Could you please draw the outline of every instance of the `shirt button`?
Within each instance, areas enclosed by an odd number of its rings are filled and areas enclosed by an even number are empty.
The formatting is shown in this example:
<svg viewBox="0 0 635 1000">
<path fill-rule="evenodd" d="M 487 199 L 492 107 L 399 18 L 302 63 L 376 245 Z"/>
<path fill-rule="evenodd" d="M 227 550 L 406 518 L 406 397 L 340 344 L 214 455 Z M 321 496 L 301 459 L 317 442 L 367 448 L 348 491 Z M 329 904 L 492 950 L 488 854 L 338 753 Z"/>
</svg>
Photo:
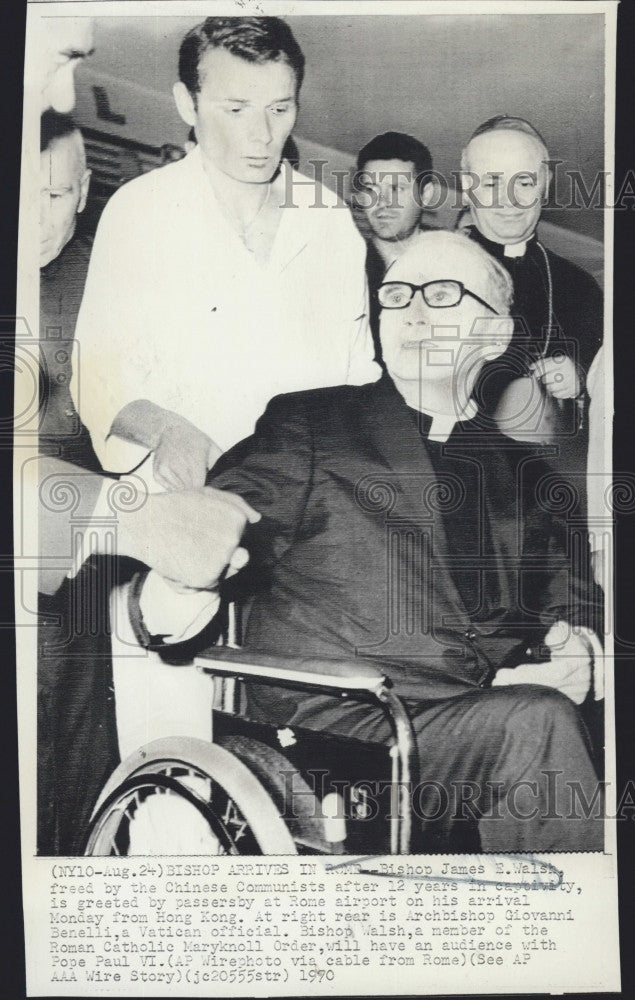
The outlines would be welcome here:
<svg viewBox="0 0 635 1000">
<path fill-rule="evenodd" d="M 465 635 L 466 639 L 470 641 L 474 641 L 477 637 L 477 633 L 473 630 L 470 629 L 466 630 Z"/>
</svg>

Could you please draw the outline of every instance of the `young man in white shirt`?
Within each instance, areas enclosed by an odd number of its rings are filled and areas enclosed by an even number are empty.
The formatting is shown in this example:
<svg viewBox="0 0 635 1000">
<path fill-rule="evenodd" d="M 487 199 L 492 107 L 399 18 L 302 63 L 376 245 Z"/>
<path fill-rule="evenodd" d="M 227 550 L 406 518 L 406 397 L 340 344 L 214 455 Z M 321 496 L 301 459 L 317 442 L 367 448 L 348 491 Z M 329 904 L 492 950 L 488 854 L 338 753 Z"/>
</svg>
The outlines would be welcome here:
<svg viewBox="0 0 635 1000">
<path fill-rule="evenodd" d="M 345 205 L 316 181 L 301 178 L 280 156 L 296 118 L 305 59 L 288 26 L 278 18 L 209 18 L 186 34 L 179 53 L 179 77 L 173 91 L 180 115 L 196 134 L 197 146 L 182 160 L 131 181 L 112 197 L 100 220 L 77 326 L 72 393 L 105 471 L 142 474 L 150 488 L 174 490 L 200 487 L 219 454 L 252 432 L 255 422 L 270 399 L 281 392 L 374 381 L 378 376 L 368 324 L 364 244 Z M 194 668 L 176 671 L 140 649 L 126 626 L 125 584 L 111 607 L 113 662 L 120 752 L 134 748 L 139 726 L 144 734 L 209 736 L 209 684 Z"/>
<path fill-rule="evenodd" d="M 77 329 L 79 346 L 74 373 L 74 397 L 105 470 L 128 473 L 152 452 L 153 475 L 164 488 L 199 487 L 218 454 L 250 432 L 263 407 L 277 392 L 376 379 L 368 328 L 363 244 L 343 203 L 317 182 L 300 178 L 280 156 L 295 122 L 305 60 L 288 26 L 278 18 L 250 18 L 210 18 L 189 32 L 182 43 L 174 95 L 180 115 L 195 131 L 198 145 L 185 159 L 132 181 L 110 199 L 99 226 Z"/>
</svg>

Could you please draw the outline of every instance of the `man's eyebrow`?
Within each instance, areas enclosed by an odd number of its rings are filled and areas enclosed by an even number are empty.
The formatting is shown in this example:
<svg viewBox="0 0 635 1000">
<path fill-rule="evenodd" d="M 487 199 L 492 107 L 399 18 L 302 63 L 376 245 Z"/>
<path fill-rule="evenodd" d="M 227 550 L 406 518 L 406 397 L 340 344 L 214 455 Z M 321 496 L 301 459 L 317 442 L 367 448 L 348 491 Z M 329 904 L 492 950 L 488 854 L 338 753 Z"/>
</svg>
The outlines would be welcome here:
<svg viewBox="0 0 635 1000">
<path fill-rule="evenodd" d="M 73 49 L 69 49 L 60 51 L 60 54 L 70 60 L 87 58 L 93 55 L 95 51 L 94 47 L 89 50 Z"/>
<path fill-rule="evenodd" d="M 226 97 L 221 99 L 221 102 L 226 103 L 231 103 L 235 104 L 246 105 L 251 103 L 250 99 Z M 275 99 L 266 106 L 269 107 L 275 104 L 289 102 L 295 100 L 295 95 L 293 94 L 284 97 Z"/>
</svg>

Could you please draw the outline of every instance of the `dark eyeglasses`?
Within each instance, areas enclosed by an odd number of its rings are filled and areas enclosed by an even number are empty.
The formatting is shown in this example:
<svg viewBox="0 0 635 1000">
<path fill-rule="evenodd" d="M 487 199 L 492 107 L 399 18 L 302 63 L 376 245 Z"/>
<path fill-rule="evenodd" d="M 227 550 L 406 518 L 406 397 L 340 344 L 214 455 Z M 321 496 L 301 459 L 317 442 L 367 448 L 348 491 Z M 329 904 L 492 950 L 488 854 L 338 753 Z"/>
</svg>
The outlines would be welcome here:
<svg viewBox="0 0 635 1000">
<path fill-rule="evenodd" d="M 408 307 L 416 292 L 420 291 L 426 304 L 430 307 L 439 309 L 448 308 L 459 305 L 464 295 L 468 295 L 480 303 L 496 315 L 502 315 L 482 298 L 469 290 L 459 281 L 452 279 L 439 279 L 419 285 L 401 281 L 393 281 L 384 283 L 377 289 L 377 298 L 380 306 L 385 309 L 402 309 Z"/>
</svg>

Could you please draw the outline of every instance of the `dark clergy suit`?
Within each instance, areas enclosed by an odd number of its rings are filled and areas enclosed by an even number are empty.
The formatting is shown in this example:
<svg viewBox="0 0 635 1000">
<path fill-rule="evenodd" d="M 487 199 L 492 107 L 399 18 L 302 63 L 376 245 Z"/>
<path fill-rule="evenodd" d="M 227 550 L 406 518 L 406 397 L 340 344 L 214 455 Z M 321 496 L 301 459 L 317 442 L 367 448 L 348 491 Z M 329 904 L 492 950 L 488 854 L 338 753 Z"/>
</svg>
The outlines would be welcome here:
<svg viewBox="0 0 635 1000">
<path fill-rule="evenodd" d="M 56 258 L 40 270 L 40 378 L 41 394 L 39 434 L 39 450 L 41 454 L 57 457 L 92 471 L 101 471 L 101 466 L 94 452 L 88 431 L 79 418 L 70 394 L 71 361 L 77 317 L 82 298 L 92 246 L 91 238 L 75 235 Z"/>
<path fill-rule="evenodd" d="M 114 709 L 109 616 L 109 593 L 115 581 L 116 561 L 109 557 L 91 557 L 72 580 L 64 578 L 73 561 L 73 534 L 90 523 L 104 481 L 102 477 L 49 457 L 38 458 L 40 501 L 38 508 L 38 539 L 42 559 L 39 571 L 37 674 L 37 848 L 40 855 L 73 855 L 82 853 L 89 817 L 101 789 L 119 761 Z"/>
<path fill-rule="evenodd" d="M 264 515 L 245 535 L 252 559 L 242 585 L 258 590 L 248 620 L 246 646 L 280 653 L 377 658 L 408 706 L 420 749 L 420 778 L 432 784 L 478 783 L 479 833 L 484 850 L 599 849 L 602 835 L 597 822 L 556 818 L 558 811 L 570 812 L 568 795 L 559 792 L 549 816 L 519 823 L 506 794 L 517 780 L 535 781 L 544 792 L 545 771 L 562 771 L 562 781 L 580 781 L 588 801 L 596 784 L 583 726 L 573 702 L 555 690 L 536 686 L 489 688 L 496 669 L 526 661 L 556 619 L 587 621 L 589 601 L 572 568 L 574 547 L 565 522 L 549 509 L 558 506 L 542 479 L 549 470 L 531 450 L 495 432 L 483 433 L 478 420 L 457 425 L 446 445 L 427 440 L 430 420 L 407 407 L 387 375 L 376 384 L 288 394 L 272 400 L 252 436 L 221 458 L 210 479 L 214 486 L 236 491 Z M 385 740 L 389 730 L 379 712 L 323 696 L 251 687 L 249 714 L 281 724 L 301 724 L 371 739 Z M 447 846 L 457 825 L 447 811 L 439 818 L 423 821 L 428 842 Z M 529 812 L 525 788 L 518 791 L 517 808 Z M 424 794 L 423 817 L 434 810 Z M 536 490 L 543 490 L 543 507 L 536 501 Z"/>
<path fill-rule="evenodd" d="M 506 257 L 504 245 L 487 240 L 474 226 L 467 232 L 509 271 L 514 287 L 512 314 L 515 318 L 514 333 L 507 351 L 500 357 L 484 366 L 474 393 L 481 412 L 493 416 L 502 403 L 503 430 L 509 430 L 509 414 L 527 413 L 524 405 L 507 401 L 504 395 L 511 382 L 527 374 L 530 365 L 542 357 L 552 357 L 563 354 L 575 362 L 580 373 L 582 389 L 591 363 L 603 340 L 603 295 L 596 281 L 583 269 L 545 248 L 548 264 L 535 236 L 528 241 L 522 257 Z M 578 492 L 583 511 L 586 501 L 586 460 L 588 445 L 587 412 L 588 398 L 556 400 L 544 393 L 543 404 L 538 398 L 527 405 L 533 419 L 542 413 L 543 427 L 556 450 L 550 461 L 570 487 Z M 549 276 L 552 288 L 552 324 L 549 328 Z"/>
<path fill-rule="evenodd" d="M 108 602 L 115 575 L 110 561 L 102 557 L 86 562 L 75 579 L 66 581 L 54 596 L 39 595 L 37 733 L 37 849 L 39 855 L 76 855 L 82 853 L 89 820 L 93 807 L 106 781 L 119 762 L 115 717 Z"/>
<path fill-rule="evenodd" d="M 480 408 L 492 413 L 503 390 L 512 379 L 523 376 L 523 368 L 544 356 L 552 357 L 561 351 L 574 360 L 585 377 L 603 339 L 603 295 L 596 281 L 583 269 L 545 248 L 548 261 L 552 287 L 552 326 L 549 330 L 549 283 L 545 258 L 534 235 L 527 243 L 524 255 L 520 257 L 505 257 L 505 246 L 487 239 L 474 227 L 469 227 L 468 234 L 509 271 L 514 287 L 513 315 L 516 321 L 512 340 L 505 354 L 484 368 L 481 379 L 482 397 L 479 401 Z"/>
</svg>

